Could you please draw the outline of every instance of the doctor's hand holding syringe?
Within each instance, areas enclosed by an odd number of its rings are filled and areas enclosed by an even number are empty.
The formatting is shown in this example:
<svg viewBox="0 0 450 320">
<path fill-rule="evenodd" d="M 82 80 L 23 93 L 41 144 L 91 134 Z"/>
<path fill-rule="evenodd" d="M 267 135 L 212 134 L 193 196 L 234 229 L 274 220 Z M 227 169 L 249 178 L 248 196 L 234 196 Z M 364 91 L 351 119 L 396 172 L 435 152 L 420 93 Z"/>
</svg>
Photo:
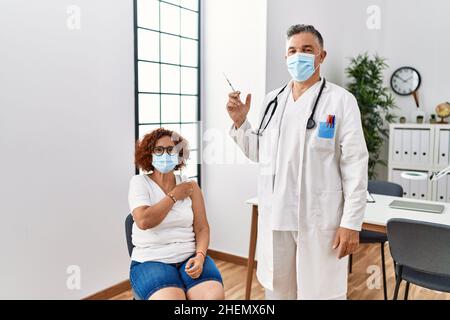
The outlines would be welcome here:
<svg viewBox="0 0 450 320">
<path fill-rule="evenodd" d="M 227 110 L 230 116 L 234 123 L 235 128 L 238 129 L 245 121 L 250 108 L 251 102 L 251 94 L 248 94 L 246 98 L 245 103 L 242 102 L 240 98 L 240 91 L 236 91 L 226 76 L 224 75 L 226 79 L 233 91 L 233 92 L 229 93 L 229 99 L 227 103 Z"/>
</svg>

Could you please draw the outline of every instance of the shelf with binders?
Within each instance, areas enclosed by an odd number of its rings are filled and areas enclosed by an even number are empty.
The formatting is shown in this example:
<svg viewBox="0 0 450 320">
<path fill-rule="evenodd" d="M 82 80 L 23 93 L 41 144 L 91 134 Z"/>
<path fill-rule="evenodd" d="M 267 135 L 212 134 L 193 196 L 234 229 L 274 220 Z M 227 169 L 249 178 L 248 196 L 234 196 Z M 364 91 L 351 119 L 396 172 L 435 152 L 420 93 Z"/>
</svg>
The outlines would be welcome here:
<svg viewBox="0 0 450 320">
<path fill-rule="evenodd" d="M 429 180 L 412 180 L 406 179 L 401 177 L 401 174 L 406 171 L 411 172 L 411 171 L 425 173 L 430 176 L 431 171 L 423 170 L 412 170 L 409 168 L 393 168 L 389 170 L 389 181 L 396 183 L 402 186 L 403 190 L 403 197 L 408 198 L 424 200 L 432 200 L 436 198 L 433 192 L 434 187 L 433 186 L 435 183 Z"/>
<path fill-rule="evenodd" d="M 401 177 L 401 173 L 405 171 L 427 173 L 429 177 L 433 171 L 416 170 L 402 169 L 399 168 L 390 170 L 389 181 L 396 183 L 402 186 L 404 193 L 402 197 L 414 199 L 427 200 L 450 203 L 450 174 L 436 181 L 426 180 L 409 180 Z"/>
<path fill-rule="evenodd" d="M 430 176 L 433 172 L 437 172 L 449 166 L 450 162 L 450 125 L 432 124 L 391 124 L 390 129 L 389 150 L 388 163 L 389 181 L 402 185 L 404 192 L 404 197 L 418 199 L 430 200 L 444 202 L 450 202 L 450 176 L 445 177 L 437 181 L 423 180 L 425 181 L 414 181 L 401 178 L 402 171 L 413 171 L 426 173 Z"/>
<path fill-rule="evenodd" d="M 413 169 L 425 169 L 440 170 L 447 167 L 450 163 L 450 125 L 415 125 L 393 124 L 390 128 L 389 151 L 389 165 L 392 167 L 407 166 Z"/>
<path fill-rule="evenodd" d="M 390 126 L 389 153 L 389 165 L 392 167 L 403 167 L 407 166 L 410 169 L 414 169 L 418 170 L 433 167 L 434 157 L 434 146 L 435 127 L 432 125 L 394 124 Z"/>
</svg>

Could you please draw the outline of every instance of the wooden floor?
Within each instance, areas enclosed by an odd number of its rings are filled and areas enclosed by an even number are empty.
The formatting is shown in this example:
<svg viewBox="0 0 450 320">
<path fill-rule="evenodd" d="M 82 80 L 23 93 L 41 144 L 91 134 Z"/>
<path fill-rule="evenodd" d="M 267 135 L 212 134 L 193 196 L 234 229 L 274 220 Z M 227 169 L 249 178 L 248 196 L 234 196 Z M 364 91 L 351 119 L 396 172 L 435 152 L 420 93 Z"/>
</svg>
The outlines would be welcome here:
<svg viewBox="0 0 450 320">
<path fill-rule="evenodd" d="M 361 245 L 353 257 L 353 270 L 349 277 L 348 298 L 352 300 L 370 300 L 383 299 L 382 281 L 380 280 L 381 287 L 378 289 L 370 289 L 367 287 L 373 287 L 374 283 L 370 281 L 374 267 L 378 266 L 381 277 L 381 264 L 380 245 Z M 244 299 L 246 267 L 219 260 L 215 260 L 224 280 L 226 299 L 240 300 Z M 425 289 L 411 285 L 408 299 L 443 299 L 450 300 L 450 294 Z M 392 299 L 395 283 L 394 277 L 393 262 L 389 252 L 388 245 L 386 245 L 386 256 L 388 292 L 389 299 Z M 254 276 L 251 300 L 260 300 L 264 299 L 264 291 Z M 133 299 L 130 290 L 112 298 L 116 300 Z M 400 290 L 399 297 L 403 299 L 404 283 Z M 369 286 L 367 283 L 369 279 Z"/>
</svg>

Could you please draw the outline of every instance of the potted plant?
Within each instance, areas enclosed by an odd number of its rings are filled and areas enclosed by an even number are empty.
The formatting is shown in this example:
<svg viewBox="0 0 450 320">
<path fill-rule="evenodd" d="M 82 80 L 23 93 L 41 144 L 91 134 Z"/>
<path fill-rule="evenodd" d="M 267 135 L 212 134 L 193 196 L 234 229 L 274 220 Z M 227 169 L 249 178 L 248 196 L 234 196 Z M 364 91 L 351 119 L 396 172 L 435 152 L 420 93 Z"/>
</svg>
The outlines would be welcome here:
<svg viewBox="0 0 450 320">
<path fill-rule="evenodd" d="M 368 173 L 369 179 L 376 179 L 375 169 L 378 164 L 386 166 L 386 161 L 380 159 L 380 152 L 385 139 L 389 137 L 389 130 L 385 123 L 391 123 L 395 121 L 395 116 L 392 112 L 396 107 L 394 97 L 387 87 L 383 86 L 383 72 L 388 66 L 383 58 L 377 55 L 369 56 L 366 52 L 351 59 L 350 64 L 346 69 L 346 73 L 349 78 L 348 90 L 356 97 L 361 113 L 362 126 L 369 154 Z"/>
</svg>

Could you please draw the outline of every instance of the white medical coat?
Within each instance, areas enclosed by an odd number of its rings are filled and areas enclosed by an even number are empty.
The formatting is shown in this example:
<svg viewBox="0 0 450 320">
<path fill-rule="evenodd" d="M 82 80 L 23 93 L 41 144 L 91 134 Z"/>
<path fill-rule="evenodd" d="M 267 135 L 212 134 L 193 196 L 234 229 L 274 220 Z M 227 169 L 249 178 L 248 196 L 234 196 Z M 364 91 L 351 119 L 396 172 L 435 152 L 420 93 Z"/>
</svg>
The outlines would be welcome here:
<svg viewBox="0 0 450 320">
<path fill-rule="evenodd" d="M 333 240 L 339 226 L 360 231 L 366 206 L 366 194 L 368 179 L 368 154 L 362 128 L 359 108 L 355 97 L 344 89 L 327 81 L 315 113 L 316 128 L 306 130 L 306 118 L 304 123 L 300 123 L 305 138 L 300 143 L 299 193 L 300 197 L 298 212 L 299 217 L 297 253 L 298 257 L 297 284 L 300 299 L 338 299 L 347 297 L 347 258 L 337 259 L 337 250 L 332 250 Z M 290 90 L 286 89 L 278 98 L 278 107 L 270 123 L 258 140 L 249 121 L 245 121 L 239 129 L 231 128 L 230 133 L 233 139 L 248 158 L 259 163 L 258 196 L 259 208 L 257 252 L 258 263 L 257 272 L 258 281 L 266 288 L 273 291 L 273 250 L 277 250 L 273 245 L 273 225 L 271 211 L 273 205 L 273 192 L 280 126 L 286 103 Z M 332 139 L 318 137 L 319 122 L 326 122 L 327 115 L 335 115 L 335 133 Z M 261 122 L 266 107 L 281 89 L 279 88 L 266 95 L 257 125 Z M 310 100 L 308 116 L 311 112 L 320 86 L 316 86 L 317 93 L 308 96 Z M 292 86 L 292 80 L 287 86 Z"/>
</svg>

